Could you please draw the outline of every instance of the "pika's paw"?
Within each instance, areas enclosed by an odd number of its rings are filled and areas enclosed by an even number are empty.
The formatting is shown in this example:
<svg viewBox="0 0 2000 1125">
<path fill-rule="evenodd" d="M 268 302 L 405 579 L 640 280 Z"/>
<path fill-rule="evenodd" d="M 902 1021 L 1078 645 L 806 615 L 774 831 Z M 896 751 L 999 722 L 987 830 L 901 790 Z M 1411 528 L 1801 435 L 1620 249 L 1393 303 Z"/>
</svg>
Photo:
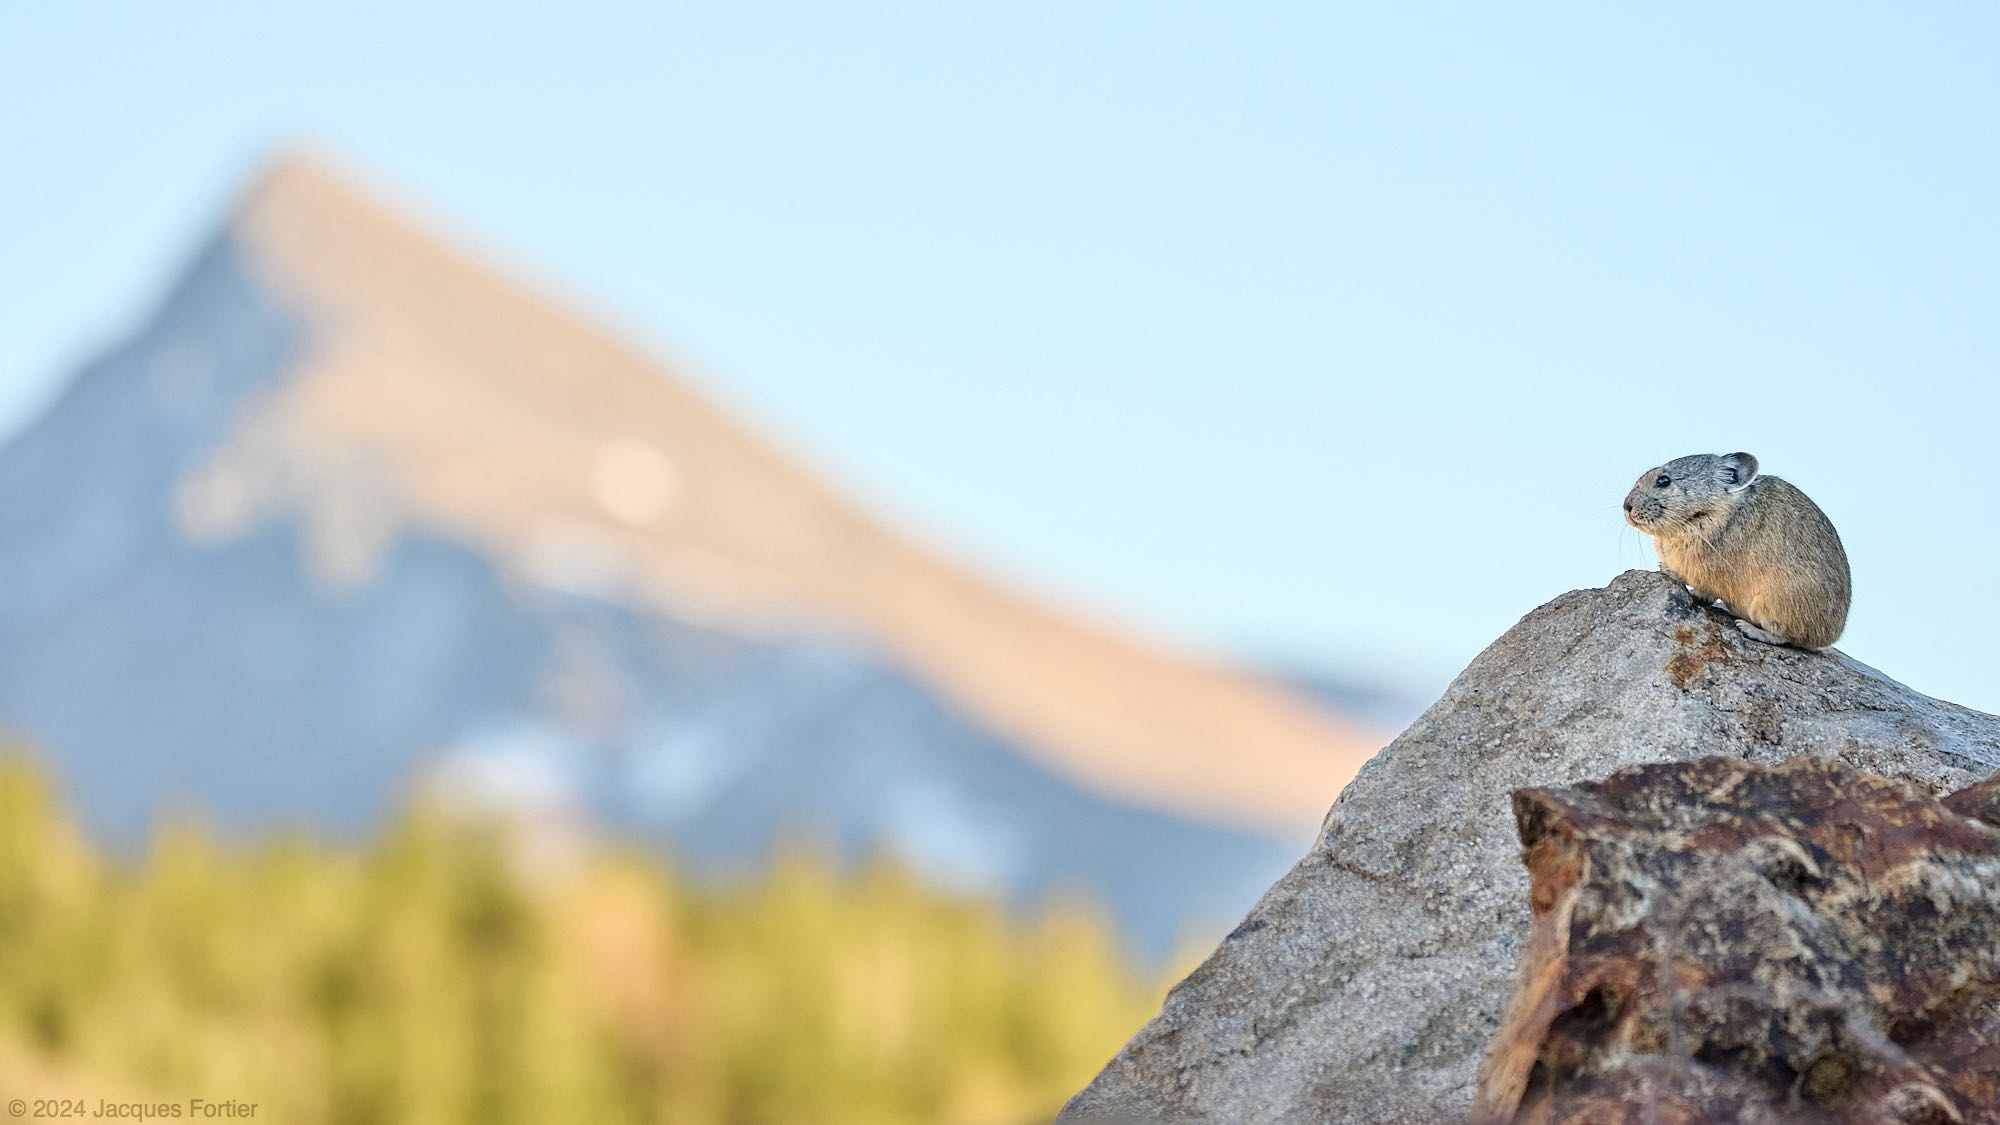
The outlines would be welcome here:
<svg viewBox="0 0 2000 1125">
<path fill-rule="evenodd" d="M 1784 638 L 1763 629 L 1744 619 L 1739 618 L 1735 623 L 1739 630 L 1752 639 L 1763 643 L 1775 645 L 1783 645 L 1787 643 Z"/>
</svg>

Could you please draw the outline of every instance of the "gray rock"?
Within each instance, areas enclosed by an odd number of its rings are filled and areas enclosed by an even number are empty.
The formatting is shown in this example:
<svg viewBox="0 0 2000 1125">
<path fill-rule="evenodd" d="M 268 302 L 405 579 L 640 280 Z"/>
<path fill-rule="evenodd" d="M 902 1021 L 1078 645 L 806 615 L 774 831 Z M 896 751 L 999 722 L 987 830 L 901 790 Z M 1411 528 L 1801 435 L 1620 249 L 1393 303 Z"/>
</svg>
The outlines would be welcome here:
<svg viewBox="0 0 2000 1125">
<path fill-rule="evenodd" d="M 1535 611 L 1479 656 L 1434 706 L 1363 769 L 1336 801 L 1311 852 L 1270 891 L 1203 965 L 1173 989 L 1161 1011 L 1063 1111 L 1062 1122 L 1431 1123 L 1462 1120 L 1471 1106 L 1478 1065 L 1507 997 L 1529 923 L 1528 883 L 1515 838 L 1509 795 L 1518 788 L 1570 785 L 1641 763 L 1726 755 L 1769 764 L 1807 753 L 1945 793 L 2000 770 L 2000 718 L 1931 699 L 1841 655 L 1771 647 L 1748 640 L 1664 575 L 1629 571 L 1604 589 L 1572 592 Z"/>
</svg>

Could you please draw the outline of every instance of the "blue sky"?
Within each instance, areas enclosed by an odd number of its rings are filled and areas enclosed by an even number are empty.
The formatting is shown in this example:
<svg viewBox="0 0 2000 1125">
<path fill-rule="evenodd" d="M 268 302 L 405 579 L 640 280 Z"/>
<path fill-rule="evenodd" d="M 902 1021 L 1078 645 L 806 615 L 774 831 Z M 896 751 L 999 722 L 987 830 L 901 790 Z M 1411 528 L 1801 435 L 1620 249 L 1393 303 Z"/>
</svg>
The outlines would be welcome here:
<svg viewBox="0 0 2000 1125">
<path fill-rule="evenodd" d="M 19 425 L 78 360 L 137 319 L 266 151 L 293 138 L 315 141 L 472 241 L 616 323 L 872 504 L 984 566 L 1065 601 L 1215 653 L 1301 660 L 1382 677 L 1426 697 L 1489 640 L 1546 598 L 1652 561 L 1616 505 L 1640 470 L 1683 452 L 1746 449 L 1819 500 L 1844 533 L 1858 597 L 1844 650 L 1929 693 L 1999 711 L 1994 449 L 2000 336 L 2000 7 L 1967 2 L 1926 5 L 805 5 L 188 4 L 11 4 L 0 18 L 0 429 Z"/>
</svg>

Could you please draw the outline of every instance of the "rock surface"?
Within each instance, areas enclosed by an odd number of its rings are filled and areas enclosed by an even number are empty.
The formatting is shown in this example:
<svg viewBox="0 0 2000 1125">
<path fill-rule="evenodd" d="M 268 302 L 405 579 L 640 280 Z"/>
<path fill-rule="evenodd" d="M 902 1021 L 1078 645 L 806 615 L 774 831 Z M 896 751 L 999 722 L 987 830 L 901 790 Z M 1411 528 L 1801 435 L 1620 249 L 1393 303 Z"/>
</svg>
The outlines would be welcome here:
<svg viewBox="0 0 2000 1125">
<path fill-rule="evenodd" d="M 1485 1125 L 1581 1125 L 1631 1121 L 1859 1125 L 1887 1122 L 2000 1124 L 2000 826 L 1953 810 L 1987 811 L 1979 790 L 1944 802 L 1913 786 L 1809 756 L 1772 768 L 1727 758 L 1636 767 L 1594 784 L 1516 792 L 1514 806 L 1530 875 L 1534 921 L 1512 999 L 1480 1076 L 1475 1120 Z"/>
<path fill-rule="evenodd" d="M 1161 1011 L 1065 1109 L 1061 1121 L 1360 1123 L 1453 1122 L 1470 1114 L 1479 1063 L 1499 1023 L 1529 926 L 1528 881 L 1520 861 L 1507 795 L 1520 788 L 1571 785 L 1639 764 L 1723 755 L 1771 765 L 1807 753 L 1938 793 L 1962 788 L 2000 770 L 2000 718 L 1930 699 L 1840 655 L 1771 647 L 1748 640 L 1663 575 L 1629 571 L 1606 588 L 1572 592 L 1536 610 L 1480 655 L 1427 712 L 1369 764 L 1338 798 L 1309 854 L 1273 887 L 1208 960 L 1170 993 Z"/>
</svg>

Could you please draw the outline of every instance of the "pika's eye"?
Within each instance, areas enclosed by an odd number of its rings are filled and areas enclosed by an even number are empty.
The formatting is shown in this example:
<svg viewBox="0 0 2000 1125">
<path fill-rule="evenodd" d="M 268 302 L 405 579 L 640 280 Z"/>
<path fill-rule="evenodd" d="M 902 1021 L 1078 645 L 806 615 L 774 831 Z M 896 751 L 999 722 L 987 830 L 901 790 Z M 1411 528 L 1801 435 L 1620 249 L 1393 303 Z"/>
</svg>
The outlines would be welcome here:
<svg viewBox="0 0 2000 1125">
<path fill-rule="evenodd" d="M 1665 488 L 1671 483 L 1671 479 L 1667 474 L 1662 474 L 1655 478 L 1654 484 L 1657 488 Z"/>
</svg>

